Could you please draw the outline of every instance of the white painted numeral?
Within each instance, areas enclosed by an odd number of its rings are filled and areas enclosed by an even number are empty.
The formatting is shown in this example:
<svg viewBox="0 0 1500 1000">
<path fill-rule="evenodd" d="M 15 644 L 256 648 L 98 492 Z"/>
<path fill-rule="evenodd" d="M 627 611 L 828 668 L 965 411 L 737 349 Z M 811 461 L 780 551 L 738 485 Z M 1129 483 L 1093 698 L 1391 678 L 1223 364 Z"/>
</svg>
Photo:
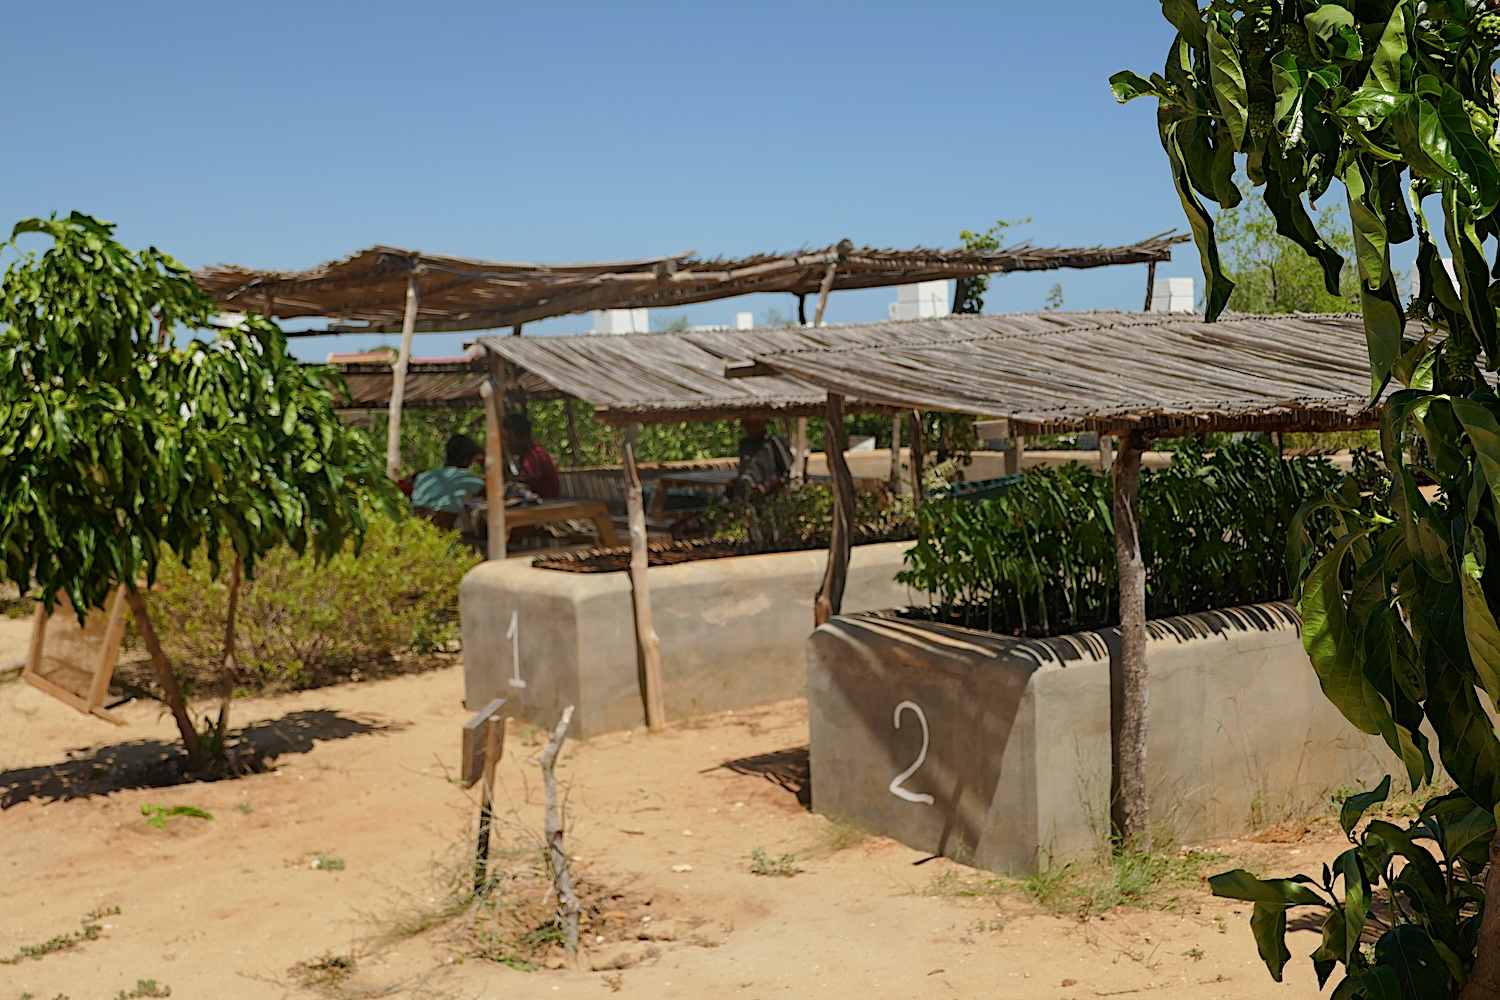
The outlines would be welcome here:
<svg viewBox="0 0 1500 1000">
<path fill-rule="evenodd" d="M 916 715 L 922 730 L 922 742 L 919 754 L 916 759 L 909 767 L 894 778 L 888 787 L 892 794 L 907 801 L 930 805 L 934 804 L 934 796 L 926 793 L 915 793 L 902 787 L 904 781 L 911 777 L 924 763 L 929 747 L 929 729 L 927 720 L 921 707 L 909 700 L 901 701 L 895 708 L 893 720 L 896 729 L 900 730 L 902 711 L 908 709 Z"/>
<path fill-rule="evenodd" d="M 526 687 L 526 681 L 521 677 L 519 663 L 519 633 L 518 612 L 513 612 L 511 621 L 505 637 L 512 640 L 513 677 L 509 680 L 509 685 L 514 688 L 521 689 Z"/>
</svg>

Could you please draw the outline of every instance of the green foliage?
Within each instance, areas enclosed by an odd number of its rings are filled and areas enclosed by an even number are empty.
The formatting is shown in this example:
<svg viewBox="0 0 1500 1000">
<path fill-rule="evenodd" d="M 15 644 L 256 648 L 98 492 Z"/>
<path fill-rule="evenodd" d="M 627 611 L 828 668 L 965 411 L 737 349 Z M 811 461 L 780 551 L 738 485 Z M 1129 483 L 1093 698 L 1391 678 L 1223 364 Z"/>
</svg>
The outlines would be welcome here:
<svg viewBox="0 0 1500 1000">
<path fill-rule="evenodd" d="M 754 552 L 770 552 L 825 547 L 828 543 L 833 505 L 830 487 L 817 483 L 791 482 L 782 489 L 766 496 L 716 501 L 704 513 L 706 533 L 715 540 L 740 544 Z M 855 497 L 854 542 L 859 543 L 912 537 L 916 527 L 910 497 L 860 492 Z"/>
<path fill-rule="evenodd" d="M 1482 874 L 1497 827 L 1492 812 L 1457 792 L 1431 799 L 1415 822 L 1403 827 L 1376 818 L 1354 833 L 1366 811 L 1385 800 L 1392 784 L 1388 776 L 1377 789 L 1346 799 L 1339 822 L 1353 846 L 1323 868 L 1321 878 L 1259 879 L 1239 869 L 1211 877 L 1213 894 L 1253 903 L 1251 926 L 1261 958 L 1277 982 L 1290 955 L 1285 942 L 1288 908 L 1307 905 L 1322 910 L 1322 941 L 1311 956 L 1321 988 L 1341 965 L 1345 976 L 1335 988 L 1335 997 L 1450 997 L 1450 984 L 1463 985 L 1473 964 L 1483 900 Z M 1362 938 L 1371 933 L 1378 935 L 1373 948 L 1362 944 Z"/>
<path fill-rule="evenodd" d="M 1032 468 L 1001 497 L 977 501 L 931 501 L 918 513 L 919 541 L 908 553 L 899 581 L 927 593 L 940 619 L 958 619 L 980 627 L 1020 633 L 1050 633 L 1113 623 L 1117 605 L 1110 475 L 1071 464 L 1062 468 Z M 1186 446 L 1167 469 L 1143 473 L 1140 490 L 1143 552 L 1147 568 L 1148 615 L 1158 617 L 1286 597 L 1280 542 L 1303 502 L 1338 481 L 1339 473 L 1323 459 L 1281 459 L 1263 443 L 1243 442 L 1222 447 L 1210 456 Z"/>
<path fill-rule="evenodd" d="M 769 855 L 764 847 L 755 847 L 747 857 L 750 862 L 748 869 L 752 874 L 771 877 L 792 877 L 803 870 L 797 865 L 797 856 L 793 853 L 786 853 L 774 858 Z"/>
<path fill-rule="evenodd" d="M 345 859 L 319 853 L 309 866 L 314 870 L 341 871 L 346 868 Z"/>
<path fill-rule="evenodd" d="M 1220 210 L 1215 216 L 1215 231 L 1223 256 L 1224 271 L 1235 286 L 1228 307 L 1240 312 L 1262 314 L 1301 312 L 1351 312 L 1359 310 L 1358 293 L 1332 294 L 1327 290 L 1321 266 L 1290 240 L 1278 233 L 1276 220 L 1263 201 L 1243 201 L 1238 208 Z M 1346 214 L 1329 205 L 1316 216 L 1316 227 L 1329 243 L 1345 260 L 1353 255 L 1353 241 Z"/>
<path fill-rule="evenodd" d="M 977 275 L 972 277 L 957 279 L 953 314 L 978 314 L 983 312 L 983 298 L 988 288 L 990 280 L 990 275 Z M 983 232 L 961 231 L 960 238 L 965 248 L 986 251 L 995 251 L 1000 248 L 1002 234 L 1011 227 L 1027 224 L 1032 220 L 1028 218 L 1019 220 L 999 221 Z"/>
<path fill-rule="evenodd" d="M 28 946 L 21 946 L 14 955 L 7 957 L 0 957 L 0 965 L 16 965 L 28 960 L 40 960 L 48 955 L 76 948 L 85 942 L 98 940 L 102 935 L 103 927 L 93 919 L 93 913 L 82 920 L 80 929 L 57 935 L 39 944 Z"/>
<path fill-rule="evenodd" d="M 63 590 L 81 611 L 101 604 L 114 584 L 153 578 L 163 551 L 185 558 L 223 537 L 250 574 L 259 555 L 282 542 L 327 555 L 365 531 L 364 501 L 392 504 L 394 495 L 372 450 L 338 421 L 322 371 L 305 369 L 288 355 L 284 336 L 275 325 L 254 316 L 235 329 L 208 333 L 215 308 L 177 261 L 153 249 L 131 253 L 112 239 L 112 225 L 76 213 L 63 220 L 23 219 L 11 235 L 19 257 L 5 270 L 0 308 L 0 572 L 24 593 L 35 590 L 50 608 Z M 16 245 L 30 233 L 48 237 L 52 247 L 39 256 Z M 161 335 L 181 327 L 206 333 L 180 347 Z"/>
<path fill-rule="evenodd" d="M 115 1000 L 138 1000 L 138 998 L 162 998 L 172 996 L 172 991 L 169 985 L 159 984 L 153 978 L 144 980 L 138 980 L 134 988 L 128 992 L 122 988 L 118 993 Z"/>
<path fill-rule="evenodd" d="M 417 518 L 398 520 L 373 514 L 363 548 L 349 544 L 324 562 L 283 547 L 264 556 L 254 580 L 242 586 L 234 652 L 242 691 L 276 691 L 312 687 L 379 673 L 394 656 L 446 650 L 457 638 L 457 592 L 460 579 L 480 558 L 455 535 Z M 159 622 L 163 648 L 188 685 L 206 687 L 216 676 L 222 657 L 228 588 L 202 553 L 188 567 L 174 561 L 162 565 L 160 588 L 146 596 L 153 620 Z"/>
<path fill-rule="evenodd" d="M 159 803 L 149 803 L 141 806 L 141 814 L 147 818 L 147 824 L 160 829 L 166 829 L 166 820 L 171 817 L 186 816 L 209 820 L 214 819 L 211 814 L 199 808 L 186 805 L 169 806 Z"/>
<path fill-rule="evenodd" d="M 1063 289 L 1060 283 L 1054 283 L 1050 288 L 1045 299 L 1044 311 L 1054 311 L 1062 309 L 1064 304 L 1064 300 Z"/>
<path fill-rule="evenodd" d="M 446 442 L 454 434 L 464 434 L 483 444 L 485 432 L 485 417 L 482 408 L 405 409 L 401 419 L 401 470 L 413 473 L 440 467 L 444 464 Z M 364 424 L 353 424 L 376 452 L 383 454 L 386 447 L 389 422 L 388 413 L 372 415 Z"/>
</svg>

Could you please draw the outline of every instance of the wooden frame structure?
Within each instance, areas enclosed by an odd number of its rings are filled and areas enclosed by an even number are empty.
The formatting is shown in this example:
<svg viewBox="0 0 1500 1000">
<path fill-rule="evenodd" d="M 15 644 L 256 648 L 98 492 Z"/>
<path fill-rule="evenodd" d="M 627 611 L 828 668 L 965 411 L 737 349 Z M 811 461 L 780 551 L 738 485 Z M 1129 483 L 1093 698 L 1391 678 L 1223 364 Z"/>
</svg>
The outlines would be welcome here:
<svg viewBox="0 0 1500 1000">
<path fill-rule="evenodd" d="M 1220 431 L 1316 431 L 1369 428 L 1378 425 L 1378 409 L 1370 404 L 1363 321 L 1354 316 L 1233 317 L 1209 325 L 1198 316 L 1128 316 L 1109 326 L 1086 325 L 1039 334 L 999 333 L 967 339 L 909 337 L 901 344 L 812 347 L 762 355 L 730 367 L 739 377 L 793 376 L 825 387 L 831 423 L 838 416 L 844 393 L 893 405 L 1004 417 L 1015 434 L 1087 430 L 1122 436 L 1111 467 L 1119 587 L 1121 652 L 1111 663 L 1113 730 L 1112 816 L 1117 833 L 1143 847 L 1150 833 L 1145 761 L 1149 686 L 1146 665 L 1146 579 L 1139 538 L 1139 485 L 1142 455 L 1152 439 Z M 819 625 L 839 611 L 849 556 L 846 545 L 830 545 L 827 571 L 815 602 Z M 835 518 L 854 493 L 848 470 L 832 463 Z"/>
<path fill-rule="evenodd" d="M 103 707 L 124 635 L 128 605 L 125 586 L 120 585 L 112 592 L 104 608 L 91 610 L 84 626 L 79 626 L 71 603 L 65 594 L 59 594 L 56 608 L 49 614 L 40 603 L 35 610 L 28 656 L 22 675 L 24 681 L 83 713 L 93 715 L 117 725 L 124 725 L 126 721 Z M 59 668 L 49 669 L 48 641 L 79 637 L 87 643 L 88 663 L 64 661 Z M 59 680 L 59 674 L 65 672 L 83 680 L 84 684 L 68 684 Z M 102 615 L 103 627 L 97 628 L 98 615 Z"/>
</svg>

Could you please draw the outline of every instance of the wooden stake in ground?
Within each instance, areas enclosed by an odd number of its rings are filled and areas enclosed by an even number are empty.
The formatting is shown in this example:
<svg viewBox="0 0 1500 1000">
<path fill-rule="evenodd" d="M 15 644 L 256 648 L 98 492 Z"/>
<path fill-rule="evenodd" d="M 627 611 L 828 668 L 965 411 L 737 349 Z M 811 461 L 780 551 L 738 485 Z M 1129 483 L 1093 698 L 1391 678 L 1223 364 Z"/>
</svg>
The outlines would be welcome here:
<svg viewBox="0 0 1500 1000">
<path fill-rule="evenodd" d="M 505 699 L 494 699 L 465 724 L 462 735 L 462 780 L 465 787 L 472 787 L 475 782 L 482 781 L 480 818 L 475 857 L 473 892 L 476 898 L 482 897 L 489 889 L 488 861 L 495 802 L 495 775 L 498 764 L 503 754 L 506 720 L 501 714 L 505 704 Z"/>
<path fill-rule="evenodd" d="M 222 758 L 226 747 L 227 723 L 237 675 L 237 665 L 234 652 L 237 611 L 243 574 L 241 559 L 236 554 L 230 573 L 224 643 L 224 652 L 221 665 L 221 698 L 215 737 L 214 756 Z"/>
<path fill-rule="evenodd" d="M 1148 718 L 1148 679 L 1145 659 L 1146 645 L 1145 571 L 1139 536 L 1139 485 L 1142 455 L 1146 446 L 1145 436 L 1136 430 L 1122 437 L 1113 467 L 1113 513 L 1119 586 L 1120 652 L 1111 662 L 1112 742 L 1112 819 L 1114 832 L 1122 846 L 1143 850 L 1149 848 L 1149 804 L 1146 774 Z"/>
<path fill-rule="evenodd" d="M 172 713 L 187 751 L 191 768 L 195 771 L 201 771 L 207 763 L 199 736 L 188 713 L 184 697 L 152 625 L 142 595 L 132 586 L 127 586 L 126 596 L 139 632 L 149 654 L 158 682 L 163 690 L 164 697 Z"/>
<path fill-rule="evenodd" d="M 825 431 L 825 451 L 828 461 L 831 481 L 833 505 L 828 556 L 824 578 L 815 599 L 815 626 L 820 626 L 840 612 L 852 547 L 852 535 L 855 512 L 853 481 L 844 454 L 845 436 L 843 395 L 829 393 L 827 400 Z"/>
<path fill-rule="evenodd" d="M 487 555 L 490 560 L 505 560 L 508 543 L 505 509 L 503 431 L 503 382 L 492 372 L 491 377 L 481 384 L 480 389 L 485 409 L 486 425 L 485 458 L 485 484 L 487 523 Z"/>
<path fill-rule="evenodd" d="M 389 411 L 387 451 L 387 474 L 392 479 L 398 479 L 400 467 L 400 430 L 405 384 L 411 351 L 412 338 L 418 311 L 418 266 L 414 265 L 409 274 L 400 350 L 393 368 L 393 380 Z"/>
<path fill-rule="evenodd" d="M 642 486 L 636 456 L 639 425 L 631 423 L 624 430 L 624 472 L 631 551 L 629 570 L 638 652 L 639 675 L 646 722 L 649 729 L 658 730 L 665 726 L 665 711 L 661 677 L 660 642 L 653 624 L 648 575 L 649 559 Z"/>
<path fill-rule="evenodd" d="M 549 867 L 559 904 L 559 914 L 565 933 L 565 942 L 570 953 L 576 955 L 578 948 L 579 921 L 581 907 L 573 889 L 567 856 L 563 844 L 563 825 L 557 797 L 554 767 L 575 707 L 570 705 L 565 708 L 557 728 L 550 734 L 548 743 L 540 758 L 540 765 L 543 773 L 546 809 L 545 816 L 545 835 L 548 851 Z"/>
</svg>

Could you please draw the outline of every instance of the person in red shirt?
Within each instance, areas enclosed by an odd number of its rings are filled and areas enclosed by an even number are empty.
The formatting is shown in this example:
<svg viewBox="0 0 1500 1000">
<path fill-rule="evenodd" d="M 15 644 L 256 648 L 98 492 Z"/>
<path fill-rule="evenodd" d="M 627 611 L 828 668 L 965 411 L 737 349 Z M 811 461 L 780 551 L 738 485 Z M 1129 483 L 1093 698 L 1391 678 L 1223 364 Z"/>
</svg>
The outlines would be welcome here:
<svg viewBox="0 0 1500 1000">
<path fill-rule="evenodd" d="M 553 459 L 543 447 L 533 441 L 530 420 L 524 413 L 511 413 L 504 418 L 502 426 L 506 452 L 516 471 L 515 479 L 526 486 L 543 499 L 556 499 L 561 495 L 560 478 Z"/>
</svg>

